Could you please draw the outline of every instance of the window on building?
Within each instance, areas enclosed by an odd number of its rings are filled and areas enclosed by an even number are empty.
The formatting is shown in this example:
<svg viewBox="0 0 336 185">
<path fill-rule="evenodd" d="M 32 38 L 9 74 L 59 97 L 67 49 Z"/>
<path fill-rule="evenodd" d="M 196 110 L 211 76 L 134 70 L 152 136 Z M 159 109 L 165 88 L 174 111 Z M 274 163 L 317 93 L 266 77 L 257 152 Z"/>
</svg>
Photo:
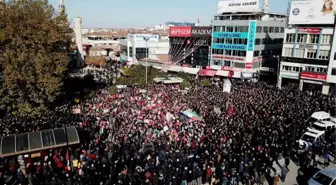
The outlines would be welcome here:
<svg viewBox="0 0 336 185">
<path fill-rule="evenodd" d="M 133 48 L 131 47 L 129 47 L 129 56 L 132 57 L 133 57 Z"/>
<path fill-rule="evenodd" d="M 303 58 L 304 58 L 305 49 L 296 49 L 293 54 L 294 56 L 292 57 Z"/>
<path fill-rule="evenodd" d="M 330 57 L 328 57 L 329 55 L 329 51 L 327 50 L 320 50 L 319 55 L 319 59 L 326 60 Z"/>
<path fill-rule="evenodd" d="M 315 71 L 315 67 L 307 66 L 305 68 L 306 71 L 313 72 Z"/>
<path fill-rule="evenodd" d="M 273 33 L 274 31 L 274 27 L 269 27 L 269 31 L 268 29 L 269 33 Z"/>
<path fill-rule="evenodd" d="M 300 69 L 302 68 L 298 67 L 294 67 L 293 65 L 292 70 L 294 72 L 300 72 Z"/>
<path fill-rule="evenodd" d="M 219 60 L 213 60 L 214 65 L 218 65 L 221 66 L 221 61 Z"/>
<path fill-rule="evenodd" d="M 317 34 L 314 34 L 310 35 L 310 43 L 315 44 L 317 44 L 319 39 L 319 35 Z"/>
<path fill-rule="evenodd" d="M 242 32 L 248 32 L 249 26 L 242 26 Z"/>
<path fill-rule="evenodd" d="M 253 56 L 255 57 L 260 56 L 260 52 L 258 51 L 254 51 L 254 55 Z"/>
<path fill-rule="evenodd" d="M 281 27 L 280 29 L 280 33 L 284 33 L 284 27 Z"/>
<path fill-rule="evenodd" d="M 275 29 L 274 27 L 275 33 L 279 33 L 280 31 L 279 27 L 275 27 Z"/>
<path fill-rule="evenodd" d="M 233 30 L 233 26 L 227 26 L 226 31 L 227 32 L 233 32 L 234 28 Z"/>
<path fill-rule="evenodd" d="M 224 50 L 224 55 L 232 55 L 232 50 Z"/>
<path fill-rule="evenodd" d="M 288 34 L 286 34 L 286 43 L 292 43 L 294 40 L 294 34 L 290 33 Z"/>
<path fill-rule="evenodd" d="M 317 51 L 315 50 L 308 50 L 307 53 L 307 58 L 316 58 Z"/>
<path fill-rule="evenodd" d="M 325 68 L 319 67 L 314 68 L 316 69 L 316 72 L 322 73 L 326 73 L 327 71 L 327 69 Z"/>
<path fill-rule="evenodd" d="M 263 27 L 263 32 L 266 33 L 268 32 L 268 27 L 266 26 Z"/>
<path fill-rule="evenodd" d="M 283 65 L 282 68 L 283 71 L 291 71 L 291 66 Z"/>
<path fill-rule="evenodd" d="M 284 48 L 284 53 L 283 51 L 284 54 L 282 55 L 290 57 L 292 56 L 292 48 Z"/>
<path fill-rule="evenodd" d="M 221 27 L 221 32 L 226 32 L 226 27 L 224 26 Z"/>
<path fill-rule="evenodd" d="M 218 26 L 214 26 L 214 32 L 221 32 L 220 28 L 222 27 Z"/>
<path fill-rule="evenodd" d="M 245 63 L 234 62 L 233 65 L 234 63 L 234 67 L 239 68 L 245 68 Z"/>
<path fill-rule="evenodd" d="M 323 34 L 321 40 L 321 44 L 331 44 L 331 35 L 329 35 Z"/>
<path fill-rule="evenodd" d="M 232 44 L 233 43 L 233 39 L 231 38 L 225 38 L 225 43 L 228 44 Z"/>
<path fill-rule="evenodd" d="M 334 54 L 334 60 L 336 60 L 336 51 Z"/>
<path fill-rule="evenodd" d="M 255 45 L 260 45 L 260 39 L 255 39 Z"/>
<path fill-rule="evenodd" d="M 336 76 L 336 68 L 332 68 L 331 75 L 332 75 Z"/>
<path fill-rule="evenodd" d="M 266 44 L 266 39 L 264 37 L 261 42 L 261 44 Z"/>
<path fill-rule="evenodd" d="M 261 26 L 257 26 L 256 31 L 257 33 L 261 33 L 262 31 L 262 27 Z"/>
<path fill-rule="evenodd" d="M 231 61 L 224 60 L 224 66 L 226 66 L 230 67 L 231 65 Z"/>
<path fill-rule="evenodd" d="M 307 41 L 307 34 L 298 34 L 297 39 L 297 43 L 306 43 Z"/>
</svg>

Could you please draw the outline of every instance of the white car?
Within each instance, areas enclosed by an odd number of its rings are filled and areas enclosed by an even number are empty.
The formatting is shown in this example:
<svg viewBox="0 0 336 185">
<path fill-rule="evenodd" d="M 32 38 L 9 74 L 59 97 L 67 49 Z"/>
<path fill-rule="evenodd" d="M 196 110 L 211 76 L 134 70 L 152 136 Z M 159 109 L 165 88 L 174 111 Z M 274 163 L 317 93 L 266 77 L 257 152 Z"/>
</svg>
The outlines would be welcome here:
<svg viewBox="0 0 336 185">
<path fill-rule="evenodd" d="M 336 118 L 332 117 L 329 113 L 322 111 L 317 111 L 319 112 L 314 112 L 307 120 L 307 122 L 309 125 L 310 126 L 314 123 L 318 121 L 330 121 L 335 123 L 336 125 Z"/>
<path fill-rule="evenodd" d="M 328 130 L 336 127 L 336 123 L 335 123 L 332 121 L 319 121 L 314 123 L 313 122 L 312 126 L 307 128 L 308 131 L 316 132 L 320 132 L 324 134 L 326 130 L 327 131 Z"/>
<path fill-rule="evenodd" d="M 312 178 L 308 180 L 308 185 L 336 185 L 336 168 L 332 168 L 328 169 L 324 169 L 317 172 Z"/>
<path fill-rule="evenodd" d="M 310 148 L 316 141 L 321 140 L 322 140 L 323 136 L 324 133 L 319 131 L 317 131 L 313 129 L 311 129 L 311 130 L 304 133 L 301 137 L 299 141 L 299 146 L 305 148 Z"/>
</svg>

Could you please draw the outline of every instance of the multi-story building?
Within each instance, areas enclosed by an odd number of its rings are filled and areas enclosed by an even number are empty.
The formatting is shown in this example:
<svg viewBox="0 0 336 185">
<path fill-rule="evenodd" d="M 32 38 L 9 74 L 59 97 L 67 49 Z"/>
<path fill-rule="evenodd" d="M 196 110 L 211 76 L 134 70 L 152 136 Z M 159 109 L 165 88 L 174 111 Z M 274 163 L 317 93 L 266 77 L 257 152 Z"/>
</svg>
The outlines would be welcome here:
<svg viewBox="0 0 336 185">
<path fill-rule="evenodd" d="M 335 27 L 334 22 L 334 14 L 328 10 L 321 7 L 325 6 L 324 1 L 314 0 L 299 1 L 297 0 L 291 2 L 291 7 L 289 21 L 289 26 L 285 30 L 285 35 L 282 53 L 280 71 L 278 77 L 278 87 L 280 88 L 288 83 L 298 84 L 300 90 L 311 90 L 313 89 L 322 91 L 322 93 L 327 94 L 333 89 L 335 88 L 336 77 L 335 70 L 336 63 L 335 59 L 336 46 L 336 42 L 334 38 Z"/>
<path fill-rule="evenodd" d="M 265 4 L 262 12 L 259 8 L 259 0 L 232 0 L 228 1 L 218 1 L 218 14 L 214 16 L 212 39 L 212 47 L 210 64 L 210 68 L 219 70 L 230 71 L 233 77 L 238 78 L 251 78 L 259 76 L 261 71 L 265 71 L 266 72 L 261 74 L 275 74 L 279 62 L 278 60 L 281 55 L 281 51 L 283 40 L 283 36 L 286 24 L 286 15 L 267 13 L 267 4 Z"/>
<path fill-rule="evenodd" d="M 210 53 L 211 37 L 212 27 L 208 26 L 173 26 L 169 28 L 170 47 L 169 56 L 170 62 L 177 64 L 181 64 L 187 66 L 199 68 L 207 66 L 209 61 Z"/>
<path fill-rule="evenodd" d="M 128 61 L 134 61 L 145 58 L 157 58 L 158 55 L 168 55 L 169 47 L 169 39 L 164 39 L 159 36 L 160 35 L 144 34 L 128 34 L 128 38 L 124 40 L 120 40 L 120 52 L 124 59 Z M 144 39 L 146 38 L 150 39 L 147 41 Z"/>
</svg>

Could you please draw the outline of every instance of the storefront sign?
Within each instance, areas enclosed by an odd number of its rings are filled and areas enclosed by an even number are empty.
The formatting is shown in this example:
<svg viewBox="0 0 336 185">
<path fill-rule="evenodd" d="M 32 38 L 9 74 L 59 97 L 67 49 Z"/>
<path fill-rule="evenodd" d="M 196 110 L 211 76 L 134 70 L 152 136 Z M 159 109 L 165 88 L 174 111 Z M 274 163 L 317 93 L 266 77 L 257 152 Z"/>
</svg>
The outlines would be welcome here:
<svg viewBox="0 0 336 185">
<path fill-rule="evenodd" d="M 320 34 L 321 28 L 298 28 L 298 32 L 301 33 L 318 34 Z"/>
<path fill-rule="evenodd" d="M 246 38 L 248 37 L 248 33 L 244 32 L 214 32 L 212 35 L 213 38 Z"/>
<path fill-rule="evenodd" d="M 253 20 L 249 22 L 249 27 L 248 40 L 248 44 L 247 51 L 253 51 L 254 49 L 255 38 L 256 26 L 256 22 L 257 21 Z"/>
<path fill-rule="evenodd" d="M 301 49 L 313 49 L 314 47 L 314 45 L 310 44 L 300 44 L 299 47 Z"/>
<path fill-rule="evenodd" d="M 322 81 L 326 81 L 327 77 L 327 75 L 325 74 L 320 74 L 312 72 L 301 72 L 300 74 L 300 78 L 309 79 L 319 80 Z"/>
<path fill-rule="evenodd" d="M 191 32 L 192 28 L 191 26 L 173 26 L 169 27 L 169 37 L 189 37 L 191 36 Z"/>
<path fill-rule="evenodd" d="M 245 68 L 248 69 L 252 69 L 252 63 L 245 63 Z"/>
<path fill-rule="evenodd" d="M 212 48 L 217 49 L 221 49 L 236 50 L 242 50 L 242 51 L 246 50 L 246 45 L 238 44 L 214 44 L 213 43 Z"/>
<path fill-rule="evenodd" d="M 212 27 L 198 26 L 194 26 L 196 27 L 192 27 L 192 31 L 191 36 L 194 37 L 211 37 L 212 29 Z"/>
<path fill-rule="evenodd" d="M 246 61 L 245 60 L 245 58 L 231 56 L 219 55 L 212 55 L 212 59 L 216 59 L 229 60 Z"/>
</svg>

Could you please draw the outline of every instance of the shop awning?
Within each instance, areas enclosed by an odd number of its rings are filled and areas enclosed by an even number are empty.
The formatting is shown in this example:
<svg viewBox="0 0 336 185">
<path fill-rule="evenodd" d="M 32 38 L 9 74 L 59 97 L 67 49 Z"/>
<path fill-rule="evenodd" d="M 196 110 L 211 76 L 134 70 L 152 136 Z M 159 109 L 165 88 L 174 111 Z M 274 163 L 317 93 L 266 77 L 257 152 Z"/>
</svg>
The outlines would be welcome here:
<svg viewBox="0 0 336 185">
<path fill-rule="evenodd" d="M 185 73 L 194 74 L 194 75 L 198 74 L 198 73 L 200 69 L 198 68 L 184 67 L 182 68 Z"/>
<path fill-rule="evenodd" d="M 199 76 L 203 76 L 214 77 L 215 76 L 217 71 L 208 69 L 200 69 L 200 71 L 198 73 Z"/>
<path fill-rule="evenodd" d="M 227 71 L 219 70 L 216 72 L 216 76 L 230 77 L 230 71 Z"/>
</svg>

